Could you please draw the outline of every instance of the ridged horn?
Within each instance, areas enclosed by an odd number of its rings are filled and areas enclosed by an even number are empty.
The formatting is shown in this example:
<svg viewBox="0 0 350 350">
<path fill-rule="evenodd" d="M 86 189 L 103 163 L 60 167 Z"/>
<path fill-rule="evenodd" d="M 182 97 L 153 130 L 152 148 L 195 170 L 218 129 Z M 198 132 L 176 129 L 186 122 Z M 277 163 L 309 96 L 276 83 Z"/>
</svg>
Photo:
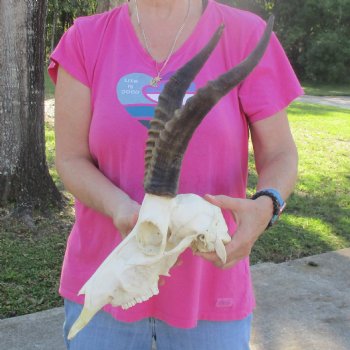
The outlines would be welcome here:
<svg viewBox="0 0 350 350">
<path fill-rule="evenodd" d="M 247 77 L 257 65 L 261 59 L 268 46 L 273 27 L 274 19 L 272 15 L 269 20 L 264 33 L 258 44 L 251 54 L 243 61 L 239 64 L 213 81 L 208 82 L 206 86 L 198 90 L 196 94 L 188 100 L 183 108 L 176 109 L 172 118 L 167 121 L 157 136 L 152 151 L 152 157 L 148 162 L 148 167 L 144 181 L 145 192 L 165 196 L 176 196 L 178 188 L 178 182 L 183 156 L 190 140 L 194 132 L 205 116 L 223 96 L 224 96 Z M 161 122 L 157 120 L 153 120 L 154 125 Z M 187 65 L 180 69 L 185 70 Z"/>
<path fill-rule="evenodd" d="M 148 170 L 154 147 L 157 139 L 166 122 L 173 118 L 175 111 L 182 107 L 183 100 L 186 92 L 193 80 L 205 63 L 216 46 L 222 34 L 224 28 L 224 24 L 221 24 L 205 47 L 185 65 L 176 72 L 168 81 L 159 97 L 154 117 L 150 124 L 151 126 L 148 132 L 148 139 L 146 144 L 145 165 L 145 177 L 147 177 Z"/>
</svg>

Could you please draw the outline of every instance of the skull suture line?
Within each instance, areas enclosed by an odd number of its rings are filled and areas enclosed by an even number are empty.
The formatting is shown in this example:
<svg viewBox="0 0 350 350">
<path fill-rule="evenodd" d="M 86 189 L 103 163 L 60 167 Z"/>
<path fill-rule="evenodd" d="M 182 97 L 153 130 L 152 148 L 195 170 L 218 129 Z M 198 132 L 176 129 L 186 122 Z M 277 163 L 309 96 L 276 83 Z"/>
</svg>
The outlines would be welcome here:
<svg viewBox="0 0 350 350">
<path fill-rule="evenodd" d="M 220 209 L 194 194 L 185 194 L 177 195 L 179 174 L 184 153 L 195 130 L 205 116 L 220 99 L 247 77 L 261 59 L 268 45 L 272 30 L 274 20 L 272 16 L 260 41 L 252 53 L 241 63 L 200 90 L 182 106 L 182 102 L 187 89 L 214 49 L 220 38 L 223 30 L 222 24 L 207 45 L 190 61 L 173 75 L 161 93 L 149 133 L 145 157 L 146 166 L 144 182 L 145 194 L 136 225 L 129 235 L 116 247 L 81 289 L 79 294 L 85 294 L 84 308 L 69 332 L 68 339 L 72 339 L 92 318 L 105 304 L 120 306 L 126 309 L 144 301 L 159 293 L 158 286 L 159 276 L 168 274 L 182 252 L 189 247 L 196 251 L 208 252 L 215 251 L 224 263 L 226 259 L 225 244 L 231 240 Z"/>
</svg>

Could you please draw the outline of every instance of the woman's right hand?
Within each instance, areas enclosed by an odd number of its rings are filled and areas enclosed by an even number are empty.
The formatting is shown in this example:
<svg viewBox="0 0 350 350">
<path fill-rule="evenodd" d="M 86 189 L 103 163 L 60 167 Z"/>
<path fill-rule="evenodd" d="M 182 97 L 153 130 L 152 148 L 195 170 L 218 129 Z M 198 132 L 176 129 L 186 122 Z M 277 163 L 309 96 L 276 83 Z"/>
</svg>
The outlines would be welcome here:
<svg viewBox="0 0 350 350">
<path fill-rule="evenodd" d="M 113 223 L 120 233 L 123 239 L 131 232 L 135 225 L 137 221 L 140 208 L 140 204 L 130 199 L 129 201 L 126 201 L 121 205 L 113 216 Z"/>
</svg>

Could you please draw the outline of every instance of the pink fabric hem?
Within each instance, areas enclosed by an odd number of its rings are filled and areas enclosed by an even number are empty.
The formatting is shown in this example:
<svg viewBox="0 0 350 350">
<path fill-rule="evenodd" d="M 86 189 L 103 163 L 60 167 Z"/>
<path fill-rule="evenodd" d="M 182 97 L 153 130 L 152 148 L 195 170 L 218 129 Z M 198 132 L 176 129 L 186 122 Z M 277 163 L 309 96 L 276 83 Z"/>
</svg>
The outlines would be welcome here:
<svg viewBox="0 0 350 350">
<path fill-rule="evenodd" d="M 48 74 L 55 85 L 57 83 L 58 69 L 59 65 L 60 66 L 68 73 L 74 78 L 89 88 L 91 87 L 89 83 L 86 78 L 85 78 L 68 63 L 65 62 L 64 58 L 63 58 L 58 55 L 53 54 L 51 57 L 51 62 L 48 68 Z"/>
<path fill-rule="evenodd" d="M 301 90 L 290 96 L 280 103 L 276 104 L 272 104 L 270 105 L 261 112 L 257 113 L 249 118 L 249 122 L 252 124 L 256 122 L 270 117 L 274 115 L 282 110 L 286 108 L 297 98 L 305 94 L 304 93 L 304 92 L 301 88 Z"/>
<path fill-rule="evenodd" d="M 195 322 L 189 319 L 177 318 L 165 313 L 158 310 L 151 313 L 147 312 L 143 313 L 139 313 L 136 315 L 125 315 L 121 317 L 120 315 L 117 316 L 110 305 L 105 306 L 103 310 L 119 321 L 128 323 L 137 322 L 143 319 L 148 318 L 155 318 L 160 320 L 174 327 L 187 329 L 196 327 L 198 321 L 215 321 L 220 322 L 240 320 L 245 318 L 251 314 L 254 310 L 256 306 L 255 301 L 251 303 L 251 307 L 244 310 L 242 310 L 238 313 L 227 314 L 227 312 L 203 312 L 199 313 L 197 318 Z M 69 291 L 60 289 L 59 294 L 64 298 L 77 303 L 83 305 L 83 296 L 78 296 L 73 293 Z"/>
</svg>

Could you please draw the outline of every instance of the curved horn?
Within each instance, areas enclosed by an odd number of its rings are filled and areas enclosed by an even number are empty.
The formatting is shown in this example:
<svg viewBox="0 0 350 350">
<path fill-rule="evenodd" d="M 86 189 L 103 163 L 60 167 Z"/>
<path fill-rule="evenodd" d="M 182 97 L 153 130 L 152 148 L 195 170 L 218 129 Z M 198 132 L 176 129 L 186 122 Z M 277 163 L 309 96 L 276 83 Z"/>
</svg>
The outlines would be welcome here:
<svg viewBox="0 0 350 350">
<path fill-rule="evenodd" d="M 196 94 L 188 100 L 184 107 L 175 111 L 173 118 L 168 121 L 160 132 L 154 148 L 152 151 L 152 157 L 149 162 L 147 174 L 144 181 L 145 192 L 159 195 L 176 196 L 182 160 L 184 153 L 195 130 L 206 115 L 220 99 L 247 77 L 260 61 L 268 45 L 272 30 L 275 17 L 271 16 L 264 33 L 258 44 L 251 54 L 241 63 L 219 77 L 215 80 L 210 82 L 204 87 L 198 90 Z"/>
<path fill-rule="evenodd" d="M 146 162 L 145 173 L 145 178 L 147 175 L 150 161 L 155 144 L 160 132 L 164 127 L 165 123 L 171 119 L 174 115 L 174 112 L 181 107 L 186 92 L 193 80 L 205 63 L 216 46 L 222 34 L 224 27 L 222 23 L 212 37 L 208 44 L 193 58 L 185 65 L 176 72 L 168 81 L 159 97 L 158 103 L 155 112 L 154 118 L 151 122 L 151 126 L 148 132 L 148 139 L 146 145 L 145 164 Z"/>
</svg>

